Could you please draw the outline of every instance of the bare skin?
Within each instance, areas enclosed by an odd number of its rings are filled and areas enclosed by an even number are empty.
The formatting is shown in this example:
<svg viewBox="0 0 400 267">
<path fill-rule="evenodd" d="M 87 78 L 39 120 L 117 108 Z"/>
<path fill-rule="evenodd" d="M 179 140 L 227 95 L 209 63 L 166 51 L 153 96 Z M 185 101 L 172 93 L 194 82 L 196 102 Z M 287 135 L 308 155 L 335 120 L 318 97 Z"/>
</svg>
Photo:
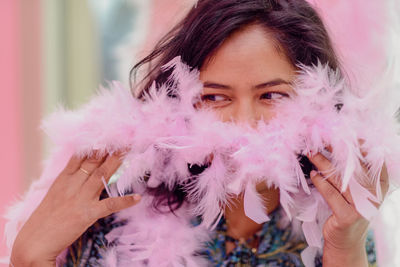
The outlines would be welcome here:
<svg viewBox="0 0 400 267">
<path fill-rule="evenodd" d="M 80 158 L 73 156 L 64 169 L 56 179 L 43 200 L 24 225 L 15 240 L 12 251 L 11 260 L 15 267 L 24 266 L 55 266 L 56 257 L 66 248 L 82 235 L 84 231 L 100 218 L 107 216 L 113 213 L 136 204 L 141 200 L 139 195 L 110 198 L 99 200 L 100 194 L 104 188 L 102 177 L 107 181 L 122 163 L 121 153 L 102 157 Z M 84 168 L 89 174 L 79 169 Z"/>
<path fill-rule="evenodd" d="M 290 85 L 295 77 L 296 68 L 289 61 L 282 50 L 277 45 L 272 36 L 259 25 L 249 25 L 227 39 L 200 71 L 200 79 L 204 85 L 201 105 L 212 109 L 219 115 L 222 121 L 231 121 L 253 125 L 260 119 L 267 121 L 274 117 L 273 105 L 275 99 L 295 96 L 294 92 Z M 328 219 L 324 226 L 323 233 L 325 239 L 323 257 L 323 266 L 368 266 L 365 248 L 365 242 L 369 223 L 357 212 L 351 198 L 349 190 L 342 193 L 336 177 L 325 178 L 322 174 L 327 173 L 332 167 L 331 162 L 319 153 L 308 158 L 315 165 L 321 174 L 312 173 L 312 181 L 333 211 L 333 215 Z M 243 199 L 240 195 L 232 202 L 236 204 L 226 209 L 225 216 L 227 220 L 228 234 L 237 239 L 242 238 L 247 239 L 263 227 L 244 216 Z M 274 189 L 265 190 L 262 185 L 258 185 L 258 192 L 264 196 L 266 212 L 271 212 L 278 206 L 279 194 L 278 190 Z M 381 178 L 381 185 L 385 196 L 388 189 L 387 169 L 383 168 Z M 228 253 L 234 249 L 234 244 L 227 241 L 226 249 Z"/>
<path fill-rule="evenodd" d="M 230 206 L 225 208 L 225 217 L 228 225 L 227 234 L 232 237 L 239 240 L 242 238 L 246 239 L 254 235 L 258 231 L 262 228 L 262 224 L 258 224 L 246 216 L 244 210 L 244 206 L 243 195 L 240 196 L 232 200 L 232 204 Z M 264 201 L 265 211 L 268 214 L 275 210 L 279 205 L 279 191 L 274 188 L 267 188 L 263 185 L 258 186 L 258 190 L 259 194 L 263 196 Z M 235 244 L 232 242 L 226 242 L 226 252 L 229 253 L 235 248 Z M 259 240 L 254 240 L 250 246 L 257 249 Z"/>
</svg>

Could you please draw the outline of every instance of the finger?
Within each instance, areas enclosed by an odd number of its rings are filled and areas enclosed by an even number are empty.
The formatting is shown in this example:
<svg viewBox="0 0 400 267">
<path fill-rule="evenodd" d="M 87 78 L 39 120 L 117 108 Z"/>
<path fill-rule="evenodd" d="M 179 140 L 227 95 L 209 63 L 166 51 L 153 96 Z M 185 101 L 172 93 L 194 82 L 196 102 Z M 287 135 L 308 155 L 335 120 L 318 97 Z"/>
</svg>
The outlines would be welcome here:
<svg viewBox="0 0 400 267">
<path fill-rule="evenodd" d="M 371 178 L 369 178 L 374 176 L 371 172 L 369 167 L 363 162 L 360 159 L 360 164 L 362 171 L 361 173 L 356 176 L 358 182 L 366 189 L 375 196 L 377 195 L 376 189 L 377 187 L 377 182 L 379 181 L 373 181 L 375 180 Z"/>
<path fill-rule="evenodd" d="M 375 196 L 376 196 L 379 201 L 383 200 L 387 193 L 389 188 L 388 174 L 386 165 L 384 162 L 380 170 L 371 169 L 371 165 L 366 159 L 368 154 L 366 150 L 361 147 L 365 144 L 365 139 L 358 139 L 359 144 L 361 153 L 363 158 L 359 159 L 364 173 L 368 176 L 361 180 L 360 184 L 366 188 L 370 192 Z M 372 178 L 367 177 L 374 177 L 379 175 L 379 185 L 376 180 Z M 375 206 L 379 206 L 380 203 L 375 203 L 377 202 L 372 201 Z"/>
<path fill-rule="evenodd" d="M 380 181 L 382 192 L 383 199 L 385 197 L 389 189 L 389 176 L 386 164 L 384 162 L 382 169 L 380 179 Z"/>
<path fill-rule="evenodd" d="M 324 156 L 320 153 L 318 153 L 313 156 L 308 156 L 310 160 L 322 175 L 323 177 L 327 178 L 328 182 L 331 184 L 340 192 L 342 186 L 340 178 L 335 175 L 334 174 L 334 168 L 331 162 Z M 353 200 L 350 193 L 349 189 L 347 187 L 346 191 L 342 192 L 342 193 L 344 197 L 348 203 L 353 204 Z"/>
<path fill-rule="evenodd" d="M 380 168 L 375 164 L 370 164 L 366 159 L 368 153 L 361 148 L 360 149 L 362 156 L 359 161 L 363 172 L 359 178 L 358 182 L 380 201 L 383 200 L 389 188 L 388 175 L 386 165 L 383 161 L 382 167 Z M 359 138 L 360 147 L 366 142 Z M 377 202 L 372 201 L 375 206 L 379 206 Z M 374 177 L 380 177 L 377 179 Z"/>
<path fill-rule="evenodd" d="M 96 216 L 99 218 L 105 217 L 111 214 L 127 208 L 140 202 L 141 196 L 137 194 L 132 195 L 120 197 L 107 198 L 100 201 L 96 204 L 96 208 L 97 212 Z"/>
<path fill-rule="evenodd" d="M 330 161 L 324 156 L 320 153 L 318 153 L 314 155 L 309 155 L 307 156 L 309 159 L 319 171 L 320 172 L 322 173 L 324 177 L 329 178 L 334 175 L 334 168 Z"/>
<path fill-rule="evenodd" d="M 360 138 L 359 137 L 358 141 L 360 149 L 361 154 L 364 158 L 366 157 L 368 153 L 364 150 L 362 148 L 363 144 L 364 146 L 365 140 Z"/>
<path fill-rule="evenodd" d="M 329 145 L 324 148 L 331 153 L 332 153 L 333 150 L 331 145 Z"/>
<path fill-rule="evenodd" d="M 75 154 L 69 159 L 69 160 L 65 168 L 64 169 L 64 173 L 70 175 L 74 173 L 78 170 L 82 163 L 86 158 L 87 157 L 81 157 Z"/>
<path fill-rule="evenodd" d="M 354 210 L 352 206 L 348 203 L 344 197 L 337 188 L 327 181 L 327 179 L 323 177 L 315 171 L 313 170 L 310 174 L 312 182 L 323 197 L 335 215 L 339 218 L 344 218 L 347 214 L 351 214 Z"/>
<path fill-rule="evenodd" d="M 114 153 L 113 155 L 109 155 L 105 160 L 98 168 L 94 170 L 93 174 L 89 177 L 83 187 L 90 192 L 91 192 L 90 197 L 95 197 L 99 196 L 104 187 L 103 179 L 108 182 L 110 178 L 120 166 L 123 160 L 120 153 Z"/>
<path fill-rule="evenodd" d="M 92 155 L 88 157 L 85 161 L 83 161 L 79 169 L 76 172 L 76 176 L 77 174 L 79 178 L 80 176 L 85 182 L 94 171 L 97 168 L 103 163 L 107 156 L 108 155 L 100 155 L 98 152 L 94 151 Z"/>
</svg>

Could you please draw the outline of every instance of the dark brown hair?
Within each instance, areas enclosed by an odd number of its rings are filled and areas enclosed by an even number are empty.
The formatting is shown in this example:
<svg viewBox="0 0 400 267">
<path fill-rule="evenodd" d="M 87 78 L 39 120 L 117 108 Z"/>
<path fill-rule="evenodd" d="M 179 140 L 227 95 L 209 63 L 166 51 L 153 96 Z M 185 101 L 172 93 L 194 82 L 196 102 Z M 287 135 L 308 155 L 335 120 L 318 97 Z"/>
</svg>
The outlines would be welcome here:
<svg viewBox="0 0 400 267">
<path fill-rule="evenodd" d="M 130 71 L 131 89 L 135 83 L 140 89 L 136 94 L 138 98 L 143 98 L 143 92 L 147 90 L 154 81 L 159 85 L 166 82 L 172 71 L 162 71 L 161 67 L 177 56 L 181 56 L 182 61 L 192 68 L 200 69 L 209 60 L 220 45 L 233 33 L 250 24 L 257 24 L 263 26 L 265 30 L 272 34 L 278 44 L 293 65 L 302 64 L 308 66 L 316 65 L 318 60 L 334 69 L 338 69 L 339 65 L 337 57 L 332 46 L 330 38 L 321 19 L 315 10 L 304 0 L 199 0 L 196 6 L 191 9 L 185 18 L 163 37 L 157 44 L 152 52 L 136 64 Z M 135 82 L 138 70 L 147 65 L 146 74 L 139 84 Z"/>
<path fill-rule="evenodd" d="M 185 18 L 162 38 L 151 53 L 136 64 L 130 71 L 131 85 L 136 82 L 137 71 L 147 65 L 146 74 L 139 84 L 140 90 L 135 94 L 139 99 L 143 99 L 143 93 L 147 91 L 153 82 L 159 85 L 165 83 L 170 76 L 171 70 L 163 71 L 161 67 L 177 56 L 181 56 L 182 61 L 192 68 L 200 69 L 207 62 L 226 39 L 235 32 L 251 24 L 257 24 L 263 26 L 267 32 L 271 33 L 279 47 L 293 65 L 301 64 L 307 66 L 316 65 L 319 61 L 323 64 L 328 64 L 331 68 L 340 70 L 338 60 L 333 48 L 327 31 L 321 19 L 315 10 L 304 0 L 199 0 L 196 6 L 191 9 Z M 180 207 L 185 200 L 186 193 L 183 185 L 177 185 L 171 192 L 164 184 L 156 188 L 149 188 L 148 192 L 156 197 L 153 207 L 168 206 L 172 212 Z M 195 180 L 195 175 L 199 174 L 198 170 L 190 170 Z M 198 169 L 203 170 L 200 165 Z"/>
</svg>

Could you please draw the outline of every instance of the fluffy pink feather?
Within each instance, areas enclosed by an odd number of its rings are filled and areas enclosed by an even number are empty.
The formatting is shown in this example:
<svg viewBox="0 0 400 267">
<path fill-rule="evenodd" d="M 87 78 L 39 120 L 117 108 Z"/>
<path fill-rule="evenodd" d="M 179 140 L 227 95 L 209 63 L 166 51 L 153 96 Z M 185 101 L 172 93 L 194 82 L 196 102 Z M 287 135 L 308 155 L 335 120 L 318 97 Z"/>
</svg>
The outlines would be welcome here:
<svg viewBox="0 0 400 267">
<path fill-rule="evenodd" d="M 115 184 L 111 186 L 111 194 L 123 194 L 130 189 L 143 193 L 146 186 L 156 186 L 164 182 L 170 189 L 177 184 L 185 186 L 191 204 L 184 205 L 178 212 L 179 216 L 152 213 L 149 204 L 151 197 L 145 195 L 141 204 L 117 214 L 118 219 L 128 218 L 130 223 L 113 231 L 107 238 L 120 240 L 120 245 L 103 254 L 107 256 L 103 264 L 125 266 L 133 263 L 138 264 L 145 260 L 152 266 L 159 266 L 160 262 L 175 264 L 183 260 L 198 265 L 205 264 L 191 254 L 200 248 L 207 234 L 221 215 L 224 207 L 232 196 L 244 192 L 246 197 L 246 214 L 255 221 L 262 222 L 268 220 L 268 216 L 262 212 L 259 198 L 252 185 L 263 180 L 267 185 L 279 187 L 280 200 L 289 218 L 302 222 L 306 239 L 312 247 L 304 255 L 314 255 L 322 246 L 322 226 L 330 212 L 325 202 L 315 189 L 309 188 L 296 157 L 311 152 L 324 152 L 332 160 L 334 167 L 331 173 L 341 177 L 344 189 L 348 186 L 355 195 L 357 210 L 369 220 L 377 210 L 367 201 L 374 197 L 359 185 L 368 182 L 374 184 L 379 190 L 379 170 L 385 162 L 388 166 L 390 179 L 395 185 L 399 183 L 400 142 L 394 113 L 399 103 L 387 106 L 388 99 L 374 92 L 361 97 L 354 94 L 348 84 L 326 66 L 302 67 L 295 88 L 297 96 L 276 105 L 276 117 L 267 123 L 261 121 L 255 129 L 241 125 L 220 122 L 212 110 L 198 110 L 193 106 L 201 90 L 197 71 L 191 71 L 176 58 L 166 68 L 174 68 L 172 79 L 174 87 L 153 87 L 146 97 L 147 101 L 143 103 L 133 98 L 129 92 L 116 83 L 111 84 L 111 90 L 101 89 L 98 95 L 80 110 L 75 112 L 61 110 L 48 118 L 43 125 L 57 147 L 40 180 L 33 185 L 23 201 L 10 210 L 7 237 L 11 245 L 19 228 L 39 202 L 72 153 L 89 154 L 95 149 L 100 153 L 112 153 L 121 149 L 129 149 Z M 204 164 L 210 161 L 211 166 L 189 183 L 187 164 Z M 190 219 L 197 215 L 203 216 L 203 223 L 195 228 L 189 224 Z M 370 166 L 372 177 L 361 176 L 363 162 Z M 325 149 L 327 145 L 332 145 L 332 153 L 328 155 Z M 151 172 L 147 185 L 142 177 Z M 167 97 L 171 90 L 179 97 L 173 98 Z M 384 90 L 393 89 L 387 84 L 381 84 Z M 370 129 L 381 131 L 383 135 L 378 135 Z M 170 244 L 177 244 L 172 251 Z M 368 153 L 365 158 L 361 152 Z"/>
</svg>

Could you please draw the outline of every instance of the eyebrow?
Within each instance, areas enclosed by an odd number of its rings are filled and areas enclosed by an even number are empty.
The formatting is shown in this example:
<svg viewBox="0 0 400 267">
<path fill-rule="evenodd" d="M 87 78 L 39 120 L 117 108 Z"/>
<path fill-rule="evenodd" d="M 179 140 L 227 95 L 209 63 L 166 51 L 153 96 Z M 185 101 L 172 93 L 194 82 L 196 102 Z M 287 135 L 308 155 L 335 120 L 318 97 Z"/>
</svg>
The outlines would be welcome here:
<svg viewBox="0 0 400 267">
<path fill-rule="evenodd" d="M 268 87 L 270 87 L 282 84 L 291 84 L 291 83 L 287 81 L 280 78 L 279 78 L 263 83 L 257 85 L 252 87 L 254 89 L 260 89 Z M 231 86 L 217 83 L 215 82 L 207 81 L 202 85 L 205 87 L 217 89 L 232 89 L 232 87 Z"/>
</svg>

